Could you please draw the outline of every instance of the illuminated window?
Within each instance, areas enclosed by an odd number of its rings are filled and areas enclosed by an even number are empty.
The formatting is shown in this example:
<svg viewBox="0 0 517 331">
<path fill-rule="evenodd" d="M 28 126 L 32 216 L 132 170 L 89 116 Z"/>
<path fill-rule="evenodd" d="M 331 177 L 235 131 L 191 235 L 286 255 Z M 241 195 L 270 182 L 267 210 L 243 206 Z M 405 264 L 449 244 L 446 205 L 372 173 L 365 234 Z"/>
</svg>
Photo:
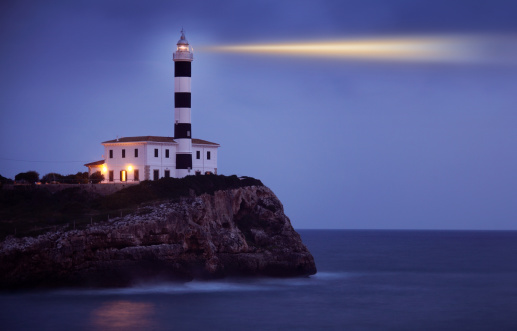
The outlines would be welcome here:
<svg viewBox="0 0 517 331">
<path fill-rule="evenodd" d="M 158 149 L 154 149 L 154 156 L 157 157 L 158 157 Z"/>
<path fill-rule="evenodd" d="M 122 158 L 125 158 L 125 149 L 122 149 Z"/>
<path fill-rule="evenodd" d="M 127 174 L 126 170 L 122 170 L 121 172 L 120 170 L 120 181 L 122 182 L 126 182 L 127 180 Z"/>
</svg>

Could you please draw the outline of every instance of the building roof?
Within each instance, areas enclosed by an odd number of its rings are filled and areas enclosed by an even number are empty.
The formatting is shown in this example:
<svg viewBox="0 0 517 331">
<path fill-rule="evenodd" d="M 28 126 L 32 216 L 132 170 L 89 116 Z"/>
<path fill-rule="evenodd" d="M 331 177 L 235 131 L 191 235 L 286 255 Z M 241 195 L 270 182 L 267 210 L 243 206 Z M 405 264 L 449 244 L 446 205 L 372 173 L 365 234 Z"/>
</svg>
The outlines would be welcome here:
<svg viewBox="0 0 517 331">
<path fill-rule="evenodd" d="M 192 144 L 199 144 L 210 145 L 219 146 L 219 144 L 212 142 L 200 139 L 194 138 L 192 138 Z"/>
<path fill-rule="evenodd" d="M 149 136 L 137 136 L 135 137 L 124 137 L 108 141 L 102 142 L 102 144 L 113 143 L 118 143 L 139 142 L 161 142 L 176 143 L 176 141 L 171 137 Z M 219 146 L 219 144 L 212 142 L 200 139 L 192 138 L 192 144 L 199 144 Z"/>
<path fill-rule="evenodd" d="M 156 142 L 168 142 L 173 143 L 175 142 L 173 138 L 171 137 L 148 136 L 147 136 L 138 136 L 134 137 L 124 137 L 102 142 L 102 144 L 107 143 L 115 143 L 136 142 L 145 142 L 149 141 Z"/>
<path fill-rule="evenodd" d="M 93 162 L 85 164 L 83 165 L 85 166 L 99 166 L 105 163 L 105 160 L 101 160 Z"/>
</svg>

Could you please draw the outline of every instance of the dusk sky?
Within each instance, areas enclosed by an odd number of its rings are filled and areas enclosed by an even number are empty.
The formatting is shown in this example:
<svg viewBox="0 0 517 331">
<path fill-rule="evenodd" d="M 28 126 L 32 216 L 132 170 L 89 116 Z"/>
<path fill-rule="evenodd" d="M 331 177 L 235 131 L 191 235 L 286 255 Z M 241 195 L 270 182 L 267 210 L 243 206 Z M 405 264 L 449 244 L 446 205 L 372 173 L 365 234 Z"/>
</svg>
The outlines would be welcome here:
<svg viewBox="0 0 517 331">
<path fill-rule="evenodd" d="M 17 173 L 35 169 L 41 176 L 50 172 L 69 174 L 88 170 L 82 164 L 102 159 L 104 140 L 141 135 L 173 136 L 174 90 L 172 53 L 183 29 L 195 53 L 192 65 L 192 119 L 193 137 L 220 143 L 218 173 L 244 175 L 260 179 L 278 195 L 295 228 L 382 229 L 462 229 L 517 230 L 517 2 L 512 0 L 472 1 L 463 0 L 243 1 L 91 1 L 3 1 L 0 5 L 1 84 L 0 95 L 0 175 L 13 178 Z M 437 58 L 327 57 L 308 55 L 213 51 L 216 46 L 299 43 L 402 38 L 421 40 L 432 37 L 450 42 L 435 49 Z"/>
</svg>

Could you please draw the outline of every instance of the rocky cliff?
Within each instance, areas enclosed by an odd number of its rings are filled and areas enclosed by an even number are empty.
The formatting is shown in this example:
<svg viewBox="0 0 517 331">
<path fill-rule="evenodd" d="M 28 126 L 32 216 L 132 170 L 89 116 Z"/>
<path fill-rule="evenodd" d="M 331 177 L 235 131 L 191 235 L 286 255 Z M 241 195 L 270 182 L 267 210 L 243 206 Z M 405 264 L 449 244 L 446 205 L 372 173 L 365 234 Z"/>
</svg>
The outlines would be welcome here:
<svg viewBox="0 0 517 331">
<path fill-rule="evenodd" d="M 271 190 L 264 186 L 248 186 L 234 189 L 222 190 L 213 193 L 181 198 L 179 202 L 164 200 L 140 206 L 137 211 L 122 218 L 112 219 L 109 223 L 93 225 L 84 230 L 60 231 L 48 233 L 35 238 L 8 238 L 0 244 L 0 288 L 64 286 L 126 286 L 140 281 L 185 280 L 237 275 L 298 276 L 316 274 L 314 259 L 292 227 L 289 220 L 283 211 L 283 206 Z"/>
</svg>

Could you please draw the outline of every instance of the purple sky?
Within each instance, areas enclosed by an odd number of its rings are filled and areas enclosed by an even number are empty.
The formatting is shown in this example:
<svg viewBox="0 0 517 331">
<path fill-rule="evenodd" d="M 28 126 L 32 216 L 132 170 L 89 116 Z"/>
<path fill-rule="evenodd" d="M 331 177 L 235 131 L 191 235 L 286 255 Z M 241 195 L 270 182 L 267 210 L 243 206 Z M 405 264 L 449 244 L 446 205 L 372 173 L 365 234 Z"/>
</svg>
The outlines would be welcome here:
<svg viewBox="0 0 517 331">
<path fill-rule="evenodd" d="M 515 42 L 517 34 L 517 3 L 505 0 L 485 1 L 414 0 L 292 1 L 73 1 L 3 1 L 0 5 L 0 73 L 0 175 L 12 178 L 18 173 L 34 169 L 42 175 L 51 172 L 66 174 L 87 170 L 82 164 L 100 159 L 103 152 L 100 142 L 124 136 L 148 135 L 173 136 L 173 70 L 172 53 L 183 26 L 194 53 L 192 84 L 192 109 L 193 137 L 219 142 L 219 173 L 258 177 L 279 196 L 295 228 L 432 229 L 517 229 L 517 61 L 474 63 L 406 63 L 214 53 L 203 51 L 203 46 L 227 44 L 308 41 L 393 35 L 466 34 L 503 37 Z M 487 56 L 517 58 L 515 47 L 506 47 L 486 49 Z"/>
</svg>

